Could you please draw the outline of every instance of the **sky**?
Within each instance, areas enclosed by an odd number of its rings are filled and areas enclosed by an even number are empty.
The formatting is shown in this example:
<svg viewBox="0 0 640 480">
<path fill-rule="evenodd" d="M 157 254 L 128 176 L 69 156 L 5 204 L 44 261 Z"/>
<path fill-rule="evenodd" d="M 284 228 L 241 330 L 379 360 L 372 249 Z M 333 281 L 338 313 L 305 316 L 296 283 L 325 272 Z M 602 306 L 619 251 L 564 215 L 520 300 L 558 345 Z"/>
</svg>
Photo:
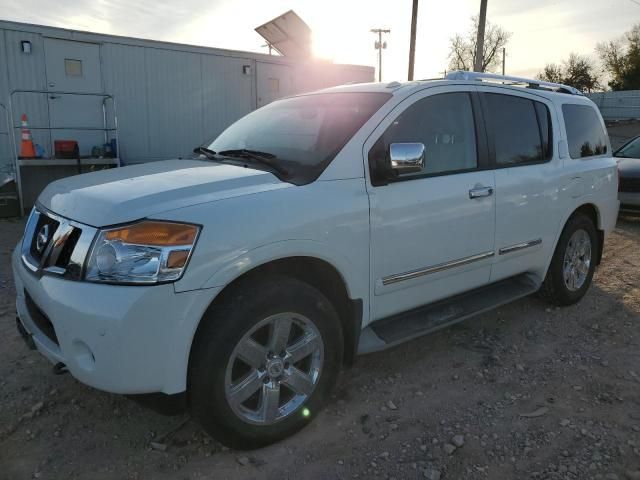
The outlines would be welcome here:
<svg viewBox="0 0 640 480">
<path fill-rule="evenodd" d="M 369 30 L 373 28 L 387 28 L 392 31 L 386 37 L 388 47 L 383 54 L 383 81 L 405 80 L 407 73 L 411 8 L 412 0 L 124 0 L 0 0 L 0 19 L 55 26 L 74 29 L 239 50 L 265 52 L 264 41 L 253 29 L 290 9 L 299 14 L 312 29 L 314 55 L 341 63 L 376 65 L 375 36 Z M 506 74 L 534 77 L 547 63 L 558 63 L 567 58 L 571 52 L 596 57 L 594 47 L 599 42 L 618 38 L 636 22 L 640 22 L 640 0 L 488 0 L 487 21 L 499 25 L 512 34 L 507 46 Z M 431 78 L 441 76 L 448 63 L 449 39 L 457 33 L 463 34 L 469 29 L 471 16 L 478 14 L 480 0 L 420 0 L 418 15 L 415 78 Z"/>
</svg>

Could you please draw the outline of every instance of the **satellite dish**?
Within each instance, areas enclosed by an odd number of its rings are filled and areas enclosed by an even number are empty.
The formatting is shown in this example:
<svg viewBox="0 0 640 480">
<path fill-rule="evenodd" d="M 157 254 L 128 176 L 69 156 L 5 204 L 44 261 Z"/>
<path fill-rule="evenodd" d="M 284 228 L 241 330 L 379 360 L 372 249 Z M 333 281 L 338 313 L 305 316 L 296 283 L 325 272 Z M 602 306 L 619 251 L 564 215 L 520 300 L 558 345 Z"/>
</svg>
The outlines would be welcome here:
<svg viewBox="0 0 640 480">
<path fill-rule="evenodd" d="M 311 43 L 312 33 L 310 28 L 292 9 L 285 13 L 262 25 L 254 30 L 263 37 L 270 46 L 282 55 L 294 58 L 306 58 L 311 56 Z"/>
</svg>

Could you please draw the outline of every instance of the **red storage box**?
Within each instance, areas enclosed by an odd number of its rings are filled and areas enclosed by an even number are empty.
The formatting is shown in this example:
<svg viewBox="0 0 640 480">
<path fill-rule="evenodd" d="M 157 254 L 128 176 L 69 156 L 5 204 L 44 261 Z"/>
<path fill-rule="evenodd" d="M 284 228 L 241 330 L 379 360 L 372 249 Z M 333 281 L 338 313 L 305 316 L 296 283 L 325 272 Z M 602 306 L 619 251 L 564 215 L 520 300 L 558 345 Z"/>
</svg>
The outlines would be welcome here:
<svg viewBox="0 0 640 480">
<path fill-rule="evenodd" d="M 78 142 L 74 140 L 54 140 L 54 150 L 56 158 L 65 158 L 69 159 L 74 158 L 79 158 L 79 149 Z"/>
</svg>

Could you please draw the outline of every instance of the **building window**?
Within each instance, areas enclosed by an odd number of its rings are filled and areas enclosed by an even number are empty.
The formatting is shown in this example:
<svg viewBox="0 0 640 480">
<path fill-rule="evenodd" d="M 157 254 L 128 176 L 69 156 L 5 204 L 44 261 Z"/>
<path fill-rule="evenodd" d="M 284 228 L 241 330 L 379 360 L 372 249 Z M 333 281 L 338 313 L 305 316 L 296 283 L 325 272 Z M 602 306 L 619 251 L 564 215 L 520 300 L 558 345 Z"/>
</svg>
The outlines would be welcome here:
<svg viewBox="0 0 640 480">
<path fill-rule="evenodd" d="M 82 77 L 82 61 L 75 59 L 65 59 L 65 73 L 67 76 L 78 77 Z"/>
<path fill-rule="evenodd" d="M 279 93 L 279 79 L 277 78 L 270 78 L 268 79 L 269 83 L 269 93 L 272 95 L 278 95 Z"/>
</svg>

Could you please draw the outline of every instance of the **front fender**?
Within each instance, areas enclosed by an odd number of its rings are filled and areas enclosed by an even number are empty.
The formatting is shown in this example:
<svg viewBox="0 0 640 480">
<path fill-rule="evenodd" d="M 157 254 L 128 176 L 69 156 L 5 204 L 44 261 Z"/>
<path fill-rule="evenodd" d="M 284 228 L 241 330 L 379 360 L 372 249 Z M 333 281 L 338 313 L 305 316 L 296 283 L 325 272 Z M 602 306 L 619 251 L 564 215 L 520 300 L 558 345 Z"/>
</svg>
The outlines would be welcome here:
<svg viewBox="0 0 640 480">
<path fill-rule="evenodd" d="M 357 268 L 348 258 L 325 243 L 312 240 L 299 239 L 280 241 L 258 247 L 240 254 L 229 260 L 211 276 L 201 288 L 224 287 L 239 277 L 255 268 L 275 260 L 294 257 L 310 257 L 325 261 L 336 269 L 344 281 L 349 297 L 353 299 L 360 298 L 367 303 L 366 299 L 368 292 L 368 272 Z"/>
</svg>

